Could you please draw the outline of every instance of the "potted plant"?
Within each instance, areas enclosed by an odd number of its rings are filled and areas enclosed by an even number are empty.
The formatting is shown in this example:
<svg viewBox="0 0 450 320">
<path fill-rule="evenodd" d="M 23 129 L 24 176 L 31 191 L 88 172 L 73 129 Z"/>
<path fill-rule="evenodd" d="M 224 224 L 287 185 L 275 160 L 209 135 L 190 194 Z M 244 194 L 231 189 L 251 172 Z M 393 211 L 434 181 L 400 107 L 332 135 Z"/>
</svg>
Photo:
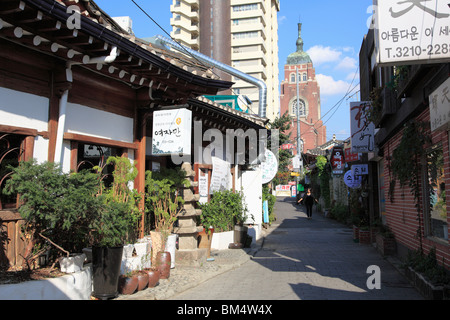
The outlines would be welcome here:
<svg viewBox="0 0 450 320">
<path fill-rule="evenodd" d="M 378 233 L 376 235 L 376 239 L 377 249 L 383 256 L 386 255 L 391 255 L 395 253 L 396 249 L 396 244 L 395 240 L 394 235 L 388 226 L 384 225 L 380 225 L 380 229 Z"/>
<path fill-rule="evenodd" d="M 61 251 L 64 259 L 60 260 L 61 268 L 71 272 L 77 271 L 83 264 L 84 258 L 74 258 L 73 253 L 81 252 L 88 242 L 86 236 L 89 232 L 91 222 L 100 206 L 99 200 L 94 196 L 97 189 L 97 179 L 96 175 L 86 171 L 78 173 L 63 173 L 58 165 L 51 162 L 37 163 L 35 159 L 23 162 L 16 168 L 11 167 L 12 173 L 5 186 L 5 194 L 20 194 L 20 205 L 18 210 L 25 222 L 25 231 L 29 240 L 24 254 L 26 266 L 31 269 L 36 259 L 44 252 L 49 251 L 49 245 L 58 249 L 54 262 L 61 258 Z M 78 268 L 67 264 L 70 259 L 79 261 Z M 33 248 L 41 249 L 33 253 Z"/>
<path fill-rule="evenodd" d="M 234 192 L 230 190 L 223 190 L 214 192 L 209 202 L 204 204 L 199 204 L 202 212 L 199 218 L 199 223 L 204 227 L 205 231 L 212 227 L 216 235 L 219 233 L 228 232 L 232 232 L 234 237 L 236 233 L 234 229 L 242 227 L 247 218 L 247 213 L 248 211 L 243 198 L 243 192 Z M 235 237 L 233 240 L 228 242 L 236 242 Z M 237 230 L 240 236 L 241 230 Z M 243 231 L 246 233 L 244 226 Z M 242 239 L 243 243 L 246 241 Z M 228 247 L 229 243 L 225 245 Z"/>
<path fill-rule="evenodd" d="M 137 169 L 128 158 L 121 157 L 109 157 L 106 164 L 111 164 L 115 167 L 112 174 L 113 178 L 111 185 L 107 187 L 101 182 L 99 188 L 98 196 L 101 200 L 102 206 L 98 211 L 98 215 L 92 224 L 92 235 L 94 242 L 92 251 L 93 261 L 93 276 L 94 296 L 101 299 L 107 299 L 115 297 L 117 294 L 121 263 L 123 250 L 123 246 L 126 241 L 131 242 L 135 236 L 140 214 L 138 205 L 140 197 L 136 190 L 130 188 L 129 183 L 134 180 L 137 175 Z M 97 168 L 101 175 L 102 168 Z"/>
<path fill-rule="evenodd" d="M 189 182 L 186 178 L 185 171 L 179 168 L 171 169 L 163 168 L 158 172 L 146 171 L 146 192 L 145 197 L 146 209 L 153 221 L 155 229 L 150 232 L 152 243 L 152 265 L 160 266 L 161 278 L 169 278 L 172 259 L 176 259 L 167 250 L 166 243 L 173 230 L 173 226 L 184 203 L 181 188 L 189 186 Z"/>
</svg>

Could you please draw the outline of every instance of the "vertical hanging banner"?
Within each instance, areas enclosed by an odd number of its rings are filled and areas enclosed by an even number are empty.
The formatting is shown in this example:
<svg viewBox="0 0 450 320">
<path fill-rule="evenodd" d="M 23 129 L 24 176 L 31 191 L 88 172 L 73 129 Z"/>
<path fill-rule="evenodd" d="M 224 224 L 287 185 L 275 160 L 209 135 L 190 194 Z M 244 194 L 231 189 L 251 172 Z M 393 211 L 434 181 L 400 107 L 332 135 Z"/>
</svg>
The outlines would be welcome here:
<svg viewBox="0 0 450 320">
<path fill-rule="evenodd" d="M 213 156 L 212 159 L 212 171 L 210 189 L 211 194 L 216 191 L 231 190 L 232 188 L 232 178 L 230 168 L 230 163 L 217 157 Z"/>
<path fill-rule="evenodd" d="M 367 102 L 350 102 L 350 116 L 351 136 L 352 152 L 357 153 L 366 153 L 374 151 L 374 137 L 375 125 L 368 120 L 368 112 L 371 104 L 368 100 Z"/>
<path fill-rule="evenodd" d="M 377 64 L 382 65 L 407 64 L 448 62 L 450 58 L 450 10 L 449 1 L 443 0 L 375 0 L 375 35 L 377 58 Z"/>
<path fill-rule="evenodd" d="M 191 155 L 191 139 L 192 117 L 192 113 L 189 109 L 183 109 L 163 110 L 155 111 L 153 114 L 152 148 L 152 155 L 169 155 L 176 154 Z"/>
<path fill-rule="evenodd" d="M 339 175 L 344 173 L 344 169 L 345 161 L 343 148 L 339 147 L 333 147 L 330 160 L 332 169 L 332 173 L 335 175 Z"/>
</svg>

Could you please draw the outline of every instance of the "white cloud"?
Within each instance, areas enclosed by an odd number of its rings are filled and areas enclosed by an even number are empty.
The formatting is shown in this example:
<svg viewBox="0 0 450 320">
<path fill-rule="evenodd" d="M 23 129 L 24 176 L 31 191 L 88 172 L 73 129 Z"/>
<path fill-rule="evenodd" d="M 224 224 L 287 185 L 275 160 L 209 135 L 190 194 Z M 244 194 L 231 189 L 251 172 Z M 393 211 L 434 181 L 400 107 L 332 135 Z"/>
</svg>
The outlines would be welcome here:
<svg viewBox="0 0 450 320">
<path fill-rule="evenodd" d="M 355 70 L 357 67 L 357 63 L 356 59 L 349 57 L 344 57 L 339 63 L 336 67 L 336 69 L 343 70 L 341 69 L 346 69 Z"/>
<path fill-rule="evenodd" d="M 318 82 L 320 86 L 320 91 L 321 95 L 336 95 L 340 94 L 345 95 L 349 89 L 350 87 L 350 83 L 342 80 L 336 80 L 331 76 L 321 74 L 317 74 L 316 77 Z"/>
<path fill-rule="evenodd" d="M 319 65 L 324 63 L 333 62 L 339 61 L 342 54 L 343 53 L 339 51 L 330 47 L 325 47 L 320 45 L 316 45 L 316 46 L 311 47 L 307 52 L 310 56 L 312 60 L 315 65 Z"/>
</svg>

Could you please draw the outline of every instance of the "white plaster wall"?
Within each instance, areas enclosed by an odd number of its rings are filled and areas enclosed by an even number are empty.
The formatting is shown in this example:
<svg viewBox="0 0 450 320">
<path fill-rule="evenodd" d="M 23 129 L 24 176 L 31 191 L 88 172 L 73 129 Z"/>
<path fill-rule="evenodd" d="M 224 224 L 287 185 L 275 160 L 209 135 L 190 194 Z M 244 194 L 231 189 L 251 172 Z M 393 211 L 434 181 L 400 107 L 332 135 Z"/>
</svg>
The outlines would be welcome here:
<svg viewBox="0 0 450 320">
<path fill-rule="evenodd" d="M 36 136 L 35 141 L 33 154 L 33 158 L 35 158 L 36 159 L 38 163 L 42 163 L 48 160 L 48 156 L 49 140 L 45 139 L 41 136 Z"/>
<path fill-rule="evenodd" d="M 92 265 L 86 265 L 81 271 L 56 278 L 42 280 L 28 281 L 17 284 L 12 284 L 0 285 L 0 299 L 3 300 L 89 300 L 92 292 Z"/>
<path fill-rule="evenodd" d="M 44 97 L 5 88 L 0 87 L 0 124 L 25 128 L 34 129 L 41 131 L 48 131 L 49 99 Z"/>
<path fill-rule="evenodd" d="M 92 108 L 77 104 L 68 103 L 67 106 L 65 132 L 80 134 L 107 139 L 132 143 L 133 141 L 133 119 L 119 115 Z"/>
</svg>

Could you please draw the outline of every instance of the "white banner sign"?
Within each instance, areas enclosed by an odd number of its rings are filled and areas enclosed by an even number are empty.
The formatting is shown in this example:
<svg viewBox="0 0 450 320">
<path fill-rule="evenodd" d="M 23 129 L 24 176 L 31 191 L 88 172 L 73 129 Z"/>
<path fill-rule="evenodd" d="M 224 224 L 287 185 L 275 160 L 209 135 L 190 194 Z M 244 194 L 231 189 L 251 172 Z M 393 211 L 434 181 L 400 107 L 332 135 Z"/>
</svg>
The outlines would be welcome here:
<svg viewBox="0 0 450 320">
<path fill-rule="evenodd" d="M 212 166 L 213 166 L 211 178 L 210 193 L 217 191 L 230 190 L 232 189 L 232 178 L 230 168 L 230 163 L 217 157 L 213 156 L 212 159 Z"/>
<path fill-rule="evenodd" d="M 450 10 L 449 1 L 445 0 L 377 0 L 375 3 L 375 24 L 377 56 L 377 62 L 380 64 L 401 64 L 424 63 L 435 63 L 438 61 L 449 61 L 450 57 Z"/>
<path fill-rule="evenodd" d="M 274 153 L 266 148 L 265 153 L 265 160 L 261 163 L 262 179 L 262 184 L 265 184 L 271 181 L 275 176 L 278 170 L 278 162 L 276 157 Z"/>
<path fill-rule="evenodd" d="M 431 131 L 433 131 L 442 128 L 447 128 L 448 125 L 450 125 L 450 77 L 445 82 L 434 91 L 429 97 L 429 102 Z"/>
<path fill-rule="evenodd" d="M 369 122 L 368 117 L 368 111 L 370 106 L 370 102 L 350 102 L 350 115 L 351 137 L 352 152 L 357 153 L 366 153 L 374 151 L 374 136 L 375 126 L 373 122 Z"/>
<path fill-rule="evenodd" d="M 153 114 L 152 148 L 152 155 L 165 155 L 180 154 L 191 155 L 191 139 L 192 117 L 192 112 L 187 109 L 175 109 L 173 110 L 165 110 L 155 111 Z"/>
</svg>

